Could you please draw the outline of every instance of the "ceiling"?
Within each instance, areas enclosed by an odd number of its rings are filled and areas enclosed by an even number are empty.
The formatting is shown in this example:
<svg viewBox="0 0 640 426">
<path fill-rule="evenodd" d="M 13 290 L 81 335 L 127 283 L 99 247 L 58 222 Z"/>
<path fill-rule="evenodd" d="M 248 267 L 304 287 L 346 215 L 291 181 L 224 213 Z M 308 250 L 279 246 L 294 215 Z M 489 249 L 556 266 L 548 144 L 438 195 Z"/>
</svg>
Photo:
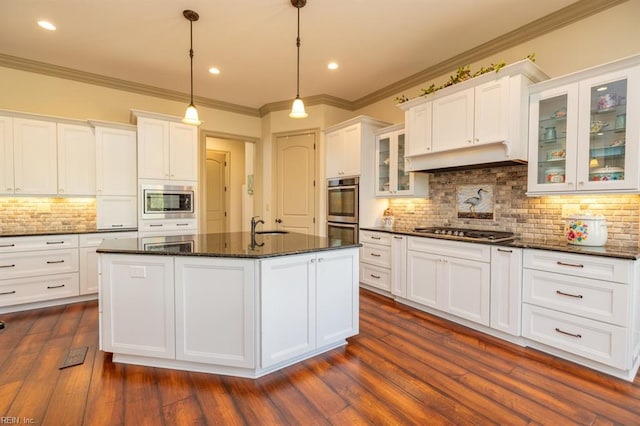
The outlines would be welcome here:
<svg viewBox="0 0 640 426">
<path fill-rule="evenodd" d="M 197 100 L 203 98 L 256 109 L 270 103 L 294 99 L 296 92 L 296 8 L 287 0 L 4 0 L 0 7 L 0 54 L 53 65 L 184 94 L 189 94 L 189 22 L 182 15 L 183 9 L 192 9 L 201 16 L 193 25 L 194 61 L 194 94 Z M 315 95 L 326 95 L 353 102 L 535 21 L 573 4 L 576 0 L 309 0 L 301 10 L 301 62 L 300 93 L 303 98 Z M 58 27 L 54 32 L 43 30 L 35 24 L 40 19 L 50 20 Z M 329 61 L 339 62 L 339 68 L 333 72 L 326 68 Z M 213 65 L 221 70 L 220 75 L 211 75 L 208 70 Z M 454 64 L 447 72 L 463 64 Z"/>
</svg>

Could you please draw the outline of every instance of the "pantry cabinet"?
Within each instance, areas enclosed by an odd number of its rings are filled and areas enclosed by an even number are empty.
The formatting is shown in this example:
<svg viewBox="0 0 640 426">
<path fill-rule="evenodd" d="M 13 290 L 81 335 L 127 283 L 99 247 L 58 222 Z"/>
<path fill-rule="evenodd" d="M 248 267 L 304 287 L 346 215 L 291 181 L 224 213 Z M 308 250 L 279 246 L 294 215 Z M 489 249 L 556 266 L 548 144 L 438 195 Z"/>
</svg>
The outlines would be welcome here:
<svg viewBox="0 0 640 426">
<path fill-rule="evenodd" d="M 197 181 L 198 175 L 198 127 L 182 123 L 179 118 L 137 111 L 133 111 L 137 118 L 138 144 L 138 178 L 143 179 L 170 180 Z"/>
<path fill-rule="evenodd" d="M 405 167 L 406 143 L 404 126 L 401 124 L 384 128 L 376 131 L 376 139 L 375 148 L 376 152 L 375 163 L 375 180 L 376 184 L 375 191 L 376 196 L 390 198 L 406 196 L 423 197 L 428 195 L 428 175 L 424 173 L 418 173 L 408 172 Z"/>
<path fill-rule="evenodd" d="M 531 86 L 530 107 L 528 195 L 591 193 L 639 192 L 640 188 L 640 147 L 640 54 L 632 57 L 554 79 Z"/>
<path fill-rule="evenodd" d="M 111 123 L 91 121 L 95 127 L 96 141 L 96 220 L 98 229 L 124 229 L 137 227 L 137 184 L 136 161 L 136 132 L 134 126 Z"/>
</svg>

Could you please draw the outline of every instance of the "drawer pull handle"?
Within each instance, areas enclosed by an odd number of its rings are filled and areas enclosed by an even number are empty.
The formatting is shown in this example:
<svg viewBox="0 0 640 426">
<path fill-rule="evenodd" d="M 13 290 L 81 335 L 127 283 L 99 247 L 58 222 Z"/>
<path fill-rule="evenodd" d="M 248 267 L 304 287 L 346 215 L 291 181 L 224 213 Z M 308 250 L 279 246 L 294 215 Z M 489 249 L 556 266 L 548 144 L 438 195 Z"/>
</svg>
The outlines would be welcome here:
<svg viewBox="0 0 640 426">
<path fill-rule="evenodd" d="M 0 245 L 0 248 L 13 247 L 16 245 L 14 244 L 3 244 L 5 245 Z"/>
<path fill-rule="evenodd" d="M 65 287 L 65 284 L 60 284 L 62 285 L 52 286 L 47 286 L 47 289 L 52 289 L 61 288 Z"/>
<path fill-rule="evenodd" d="M 577 294 L 578 295 L 574 294 L 566 293 L 559 290 L 556 290 L 556 293 L 559 295 L 565 296 L 582 299 L 583 297 L 583 295 Z"/>
<path fill-rule="evenodd" d="M 49 245 L 60 244 L 64 244 L 64 241 L 47 241 L 46 244 Z"/>
<path fill-rule="evenodd" d="M 584 268 L 584 265 L 580 264 L 575 264 L 558 261 L 557 260 L 557 264 L 563 266 L 567 266 L 580 268 Z"/>
<path fill-rule="evenodd" d="M 382 255 L 375 253 L 370 253 L 371 256 L 375 257 L 379 257 Z"/>
<path fill-rule="evenodd" d="M 573 337 L 577 338 L 581 338 L 583 337 L 579 334 L 570 333 L 562 330 L 556 327 L 555 330 L 556 332 Z"/>
<path fill-rule="evenodd" d="M 379 279 L 382 277 L 372 274 L 370 274 L 371 277 L 375 279 Z"/>
<path fill-rule="evenodd" d="M 63 263 L 66 261 L 62 260 L 57 260 L 59 261 L 47 261 L 47 264 L 56 264 Z"/>
<path fill-rule="evenodd" d="M 394 239 L 402 240 L 403 238 L 404 237 L 398 236 L 394 236 Z"/>
<path fill-rule="evenodd" d="M 4 292 L 0 293 L 0 295 L 8 295 L 15 294 L 16 292 L 15 290 L 13 291 Z"/>
<path fill-rule="evenodd" d="M 112 224 L 111 226 L 112 228 L 123 227 L 123 224 Z"/>
<path fill-rule="evenodd" d="M 382 238 L 377 236 L 376 236 L 371 236 L 370 238 L 375 240 L 379 240 Z"/>
<path fill-rule="evenodd" d="M 177 223 L 176 226 L 187 226 L 190 224 L 188 223 Z"/>
<path fill-rule="evenodd" d="M 161 227 L 164 225 L 160 224 L 150 224 L 149 227 Z"/>
<path fill-rule="evenodd" d="M 15 264 L 12 264 L 8 265 L 0 265 L 0 268 L 10 268 L 15 267 Z"/>
<path fill-rule="evenodd" d="M 511 253 L 514 251 L 505 249 L 498 248 L 497 247 L 497 251 L 507 253 Z"/>
</svg>

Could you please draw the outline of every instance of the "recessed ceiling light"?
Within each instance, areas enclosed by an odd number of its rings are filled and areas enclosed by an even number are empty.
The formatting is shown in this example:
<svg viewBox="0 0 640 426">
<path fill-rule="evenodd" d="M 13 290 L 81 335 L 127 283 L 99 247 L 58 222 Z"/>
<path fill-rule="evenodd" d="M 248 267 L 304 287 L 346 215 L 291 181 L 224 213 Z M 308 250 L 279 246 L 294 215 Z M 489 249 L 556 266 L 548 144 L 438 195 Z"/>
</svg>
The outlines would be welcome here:
<svg viewBox="0 0 640 426">
<path fill-rule="evenodd" d="M 338 69 L 339 65 L 335 62 L 330 62 L 327 67 L 331 70 L 335 70 Z"/>
<path fill-rule="evenodd" d="M 216 75 L 220 74 L 220 70 L 219 69 L 215 67 L 211 67 L 210 69 L 209 67 L 209 72 L 212 74 Z"/>
<path fill-rule="evenodd" d="M 42 28 L 50 31 L 54 31 L 56 30 L 56 26 L 50 22 L 49 21 L 41 20 L 36 23 Z"/>
</svg>

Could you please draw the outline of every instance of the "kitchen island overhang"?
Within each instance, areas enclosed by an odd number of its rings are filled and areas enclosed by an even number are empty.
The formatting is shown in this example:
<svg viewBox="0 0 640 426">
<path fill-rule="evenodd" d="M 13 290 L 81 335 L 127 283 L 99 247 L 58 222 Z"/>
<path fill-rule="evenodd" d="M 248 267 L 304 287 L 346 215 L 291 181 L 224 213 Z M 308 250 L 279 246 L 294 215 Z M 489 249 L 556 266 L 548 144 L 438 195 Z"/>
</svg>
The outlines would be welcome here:
<svg viewBox="0 0 640 426">
<path fill-rule="evenodd" d="M 113 361 L 157 367 L 256 378 L 346 344 L 348 338 L 358 334 L 359 244 L 343 244 L 323 237 L 294 233 L 256 235 L 253 240 L 250 233 L 225 233 L 115 240 L 103 243 L 98 250 L 99 258 L 100 350 L 113 353 Z"/>
</svg>

